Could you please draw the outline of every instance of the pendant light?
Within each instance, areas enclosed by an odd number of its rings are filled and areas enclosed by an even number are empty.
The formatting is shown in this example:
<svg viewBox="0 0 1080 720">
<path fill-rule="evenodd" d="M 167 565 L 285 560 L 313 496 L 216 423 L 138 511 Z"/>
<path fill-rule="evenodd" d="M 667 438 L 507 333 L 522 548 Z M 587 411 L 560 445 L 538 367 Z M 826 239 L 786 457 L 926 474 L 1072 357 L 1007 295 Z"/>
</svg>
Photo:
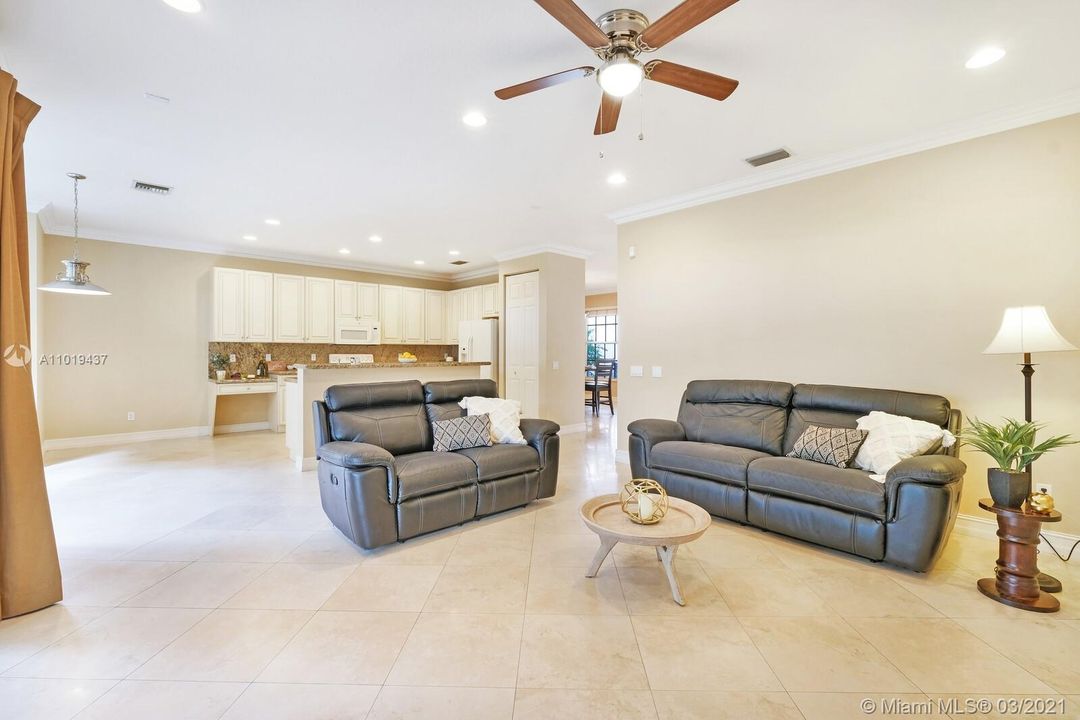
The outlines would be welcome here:
<svg viewBox="0 0 1080 720">
<path fill-rule="evenodd" d="M 86 269 L 90 263 L 79 260 L 78 231 L 78 184 L 80 180 L 85 180 L 86 176 L 76 173 L 70 173 L 66 175 L 74 181 L 74 241 L 73 254 L 71 259 L 61 261 L 65 269 L 57 275 L 55 280 L 40 286 L 39 290 L 51 292 L 88 295 L 112 295 L 107 290 L 90 282 Z"/>
</svg>

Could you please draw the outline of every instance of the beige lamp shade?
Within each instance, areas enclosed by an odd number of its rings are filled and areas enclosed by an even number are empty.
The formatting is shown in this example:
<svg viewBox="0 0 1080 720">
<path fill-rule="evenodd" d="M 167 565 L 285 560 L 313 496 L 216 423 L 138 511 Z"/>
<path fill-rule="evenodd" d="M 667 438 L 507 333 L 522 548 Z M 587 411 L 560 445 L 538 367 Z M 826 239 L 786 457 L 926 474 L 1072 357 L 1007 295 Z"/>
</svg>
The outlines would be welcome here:
<svg viewBox="0 0 1080 720">
<path fill-rule="evenodd" d="M 1009 307 L 1004 313 L 1001 325 L 995 338 L 983 352 L 985 354 L 1017 354 L 1062 351 L 1073 351 L 1078 349 L 1057 331 L 1049 318 L 1045 307 L 1041 306 Z"/>
</svg>

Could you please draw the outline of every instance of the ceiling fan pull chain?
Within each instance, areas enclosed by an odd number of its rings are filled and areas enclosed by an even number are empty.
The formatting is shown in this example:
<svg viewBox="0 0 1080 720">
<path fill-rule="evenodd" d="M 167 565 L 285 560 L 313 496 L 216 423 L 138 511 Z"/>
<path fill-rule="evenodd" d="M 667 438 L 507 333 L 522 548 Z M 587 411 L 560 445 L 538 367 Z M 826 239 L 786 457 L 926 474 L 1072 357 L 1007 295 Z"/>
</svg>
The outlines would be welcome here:
<svg viewBox="0 0 1080 720">
<path fill-rule="evenodd" d="M 642 83 L 639 87 L 639 130 L 638 141 L 644 141 L 645 137 L 645 83 Z"/>
</svg>

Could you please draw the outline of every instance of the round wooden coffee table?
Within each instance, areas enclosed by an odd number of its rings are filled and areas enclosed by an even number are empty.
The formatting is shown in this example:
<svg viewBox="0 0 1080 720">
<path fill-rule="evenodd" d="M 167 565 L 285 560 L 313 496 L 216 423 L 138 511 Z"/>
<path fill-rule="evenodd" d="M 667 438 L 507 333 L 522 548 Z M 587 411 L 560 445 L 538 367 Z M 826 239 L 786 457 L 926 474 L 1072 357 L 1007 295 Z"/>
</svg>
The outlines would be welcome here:
<svg viewBox="0 0 1080 720">
<path fill-rule="evenodd" d="M 669 496 L 667 515 L 657 523 L 649 525 L 636 524 L 621 510 L 619 494 L 609 494 L 593 498 L 585 502 L 580 509 L 581 515 L 587 527 L 598 535 L 601 544 L 585 577 L 595 577 L 604 561 L 616 544 L 620 542 L 633 545 L 652 546 L 656 549 L 657 558 L 662 564 L 670 585 L 674 601 L 680 606 L 686 605 L 672 564 L 679 545 L 695 540 L 707 530 L 711 523 L 711 517 L 706 510 L 690 502 Z"/>
<path fill-rule="evenodd" d="M 1006 508 L 995 505 L 991 499 L 986 498 L 978 501 L 981 508 L 996 515 L 998 522 L 999 553 L 995 569 L 995 577 L 978 579 L 977 588 L 985 595 L 1001 603 L 1024 610 L 1046 613 L 1057 612 L 1060 606 L 1058 600 L 1048 593 L 1040 589 L 1037 561 L 1037 549 L 1042 522 L 1059 522 L 1062 517 L 1060 512 L 1053 510 L 1048 513 L 1036 513 L 1021 509 Z"/>
</svg>

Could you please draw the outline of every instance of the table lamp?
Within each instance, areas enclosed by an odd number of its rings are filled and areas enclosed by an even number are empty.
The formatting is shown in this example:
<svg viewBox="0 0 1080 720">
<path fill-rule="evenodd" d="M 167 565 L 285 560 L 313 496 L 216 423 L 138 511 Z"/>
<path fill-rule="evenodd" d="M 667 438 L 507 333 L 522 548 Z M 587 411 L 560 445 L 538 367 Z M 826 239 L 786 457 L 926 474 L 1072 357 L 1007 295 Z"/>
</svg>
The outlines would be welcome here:
<svg viewBox="0 0 1080 720">
<path fill-rule="evenodd" d="M 1031 357 L 1033 353 L 1068 351 L 1074 351 L 1078 349 L 1062 336 L 1056 329 L 1049 318 L 1045 306 L 1027 306 L 1006 308 L 998 332 L 983 354 L 1022 354 L 1021 371 L 1024 377 L 1025 397 L 1025 421 L 1032 422 L 1032 377 L 1035 369 Z M 1062 584 L 1057 579 L 1043 573 L 1038 576 L 1041 589 L 1047 592 L 1059 592 Z"/>
</svg>

